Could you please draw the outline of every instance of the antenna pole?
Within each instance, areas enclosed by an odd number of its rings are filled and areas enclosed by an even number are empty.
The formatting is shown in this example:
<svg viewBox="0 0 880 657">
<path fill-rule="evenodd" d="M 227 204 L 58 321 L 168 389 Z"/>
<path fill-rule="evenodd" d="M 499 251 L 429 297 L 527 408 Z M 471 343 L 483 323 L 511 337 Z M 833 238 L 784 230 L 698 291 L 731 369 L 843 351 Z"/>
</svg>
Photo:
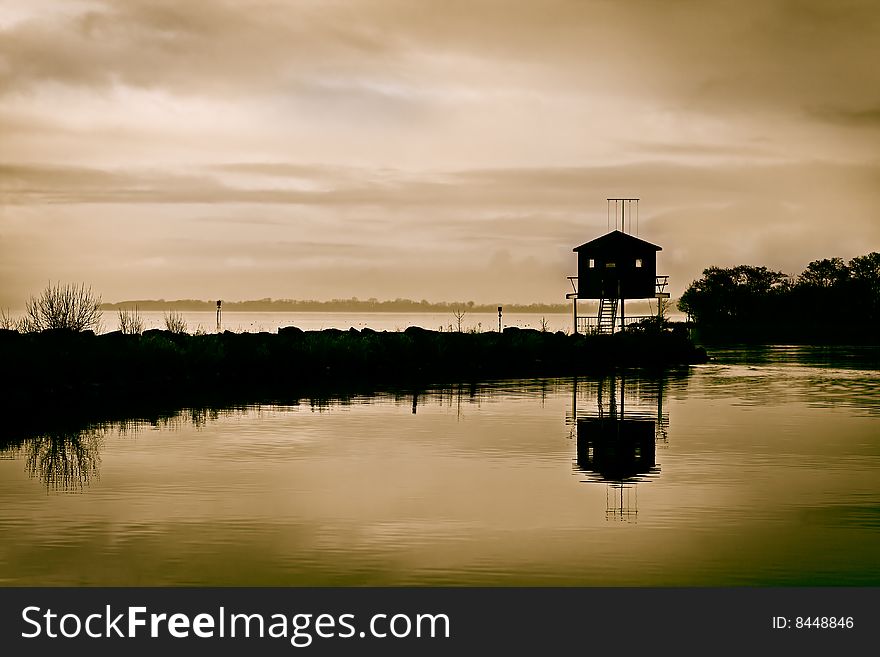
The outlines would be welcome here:
<svg viewBox="0 0 880 657">
<path fill-rule="evenodd" d="M 617 220 L 620 216 L 620 228 L 621 232 L 625 232 L 626 210 L 628 206 L 630 210 L 630 230 L 632 230 L 633 214 L 632 202 L 635 202 L 636 222 L 636 230 L 638 234 L 638 214 L 639 198 L 607 198 L 607 215 L 609 223 L 607 225 L 610 230 L 610 205 L 613 200 L 615 207 L 615 231 L 618 226 Z"/>
</svg>

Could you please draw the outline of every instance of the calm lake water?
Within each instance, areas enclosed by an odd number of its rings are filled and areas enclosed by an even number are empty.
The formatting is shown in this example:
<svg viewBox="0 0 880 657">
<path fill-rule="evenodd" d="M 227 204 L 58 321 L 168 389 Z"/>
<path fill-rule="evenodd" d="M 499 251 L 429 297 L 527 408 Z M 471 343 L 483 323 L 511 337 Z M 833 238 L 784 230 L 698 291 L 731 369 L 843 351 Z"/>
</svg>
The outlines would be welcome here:
<svg viewBox="0 0 880 657">
<path fill-rule="evenodd" d="M 457 320 L 452 313 L 332 312 L 223 312 L 221 329 L 236 332 L 276 332 L 279 327 L 296 326 L 304 330 L 320 330 L 331 328 L 346 330 L 352 327 L 359 329 L 367 327 L 379 331 L 401 331 L 410 326 L 417 326 L 431 330 L 448 330 L 450 326 L 457 329 Z M 540 329 L 544 320 L 550 330 L 571 330 L 571 314 L 552 314 L 502 313 L 502 327 L 511 326 Z M 498 330 L 498 313 L 466 313 L 462 319 L 462 330 L 478 330 L 485 331 Z M 204 312 L 181 312 L 191 332 L 200 329 L 209 332 L 216 331 L 216 315 L 214 311 Z M 155 311 L 139 312 L 146 328 L 164 328 L 164 313 Z M 118 324 L 116 315 L 105 310 L 104 317 L 105 330 L 115 330 Z"/>
<path fill-rule="evenodd" d="M 617 377 L 503 381 L 330 400 L 208 411 L 188 410 L 174 416 L 94 426 L 82 432 L 17 438 L 0 452 L 0 584 L 13 585 L 880 585 L 880 350 L 775 348 L 715 351 L 715 362 L 659 377 L 633 371 Z"/>
</svg>

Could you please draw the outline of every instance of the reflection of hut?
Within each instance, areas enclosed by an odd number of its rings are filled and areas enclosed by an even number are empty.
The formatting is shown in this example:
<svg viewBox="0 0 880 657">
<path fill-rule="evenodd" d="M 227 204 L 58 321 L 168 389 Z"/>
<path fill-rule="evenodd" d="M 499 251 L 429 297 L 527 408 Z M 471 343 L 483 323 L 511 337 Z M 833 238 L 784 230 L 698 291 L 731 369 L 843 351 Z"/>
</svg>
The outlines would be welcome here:
<svg viewBox="0 0 880 657">
<path fill-rule="evenodd" d="M 622 520 L 634 520 L 638 513 L 637 484 L 658 476 L 660 469 L 656 462 L 656 441 L 658 437 L 658 417 L 663 427 L 662 400 L 662 384 L 658 387 L 656 416 L 653 410 L 638 404 L 634 406 L 630 398 L 628 407 L 624 378 L 614 378 L 598 381 L 595 388 L 596 410 L 584 416 L 578 416 L 577 407 L 573 408 L 576 427 L 577 448 L 576 469 L 588 476 L 585 481 L 606 484 L 606 517 Z M 575 401 L 577 398 L 577 380 L 575 380 Z"/>
<path fill-rule="evenodd" d="M 658 472 L 655 460 L 655 424 L 654 420 L 638 419 L 627 420 L 612 417 L 579 419 L 577 423 L 577 464 L 579 469 L 590 474 L 593 481 L 634 482 Z"/>
<path fill-rule="evenodd" d="M 646 419 L 622 419 L 613 415 L 600 418 L 583 418 L 577 420 L 577 468 L 588 475 L 587 481 L 606 483 L 606 517 L 621 520 L 636 520 L 638 513 L 637 484 L 657 475 L 659 471 L 655 458 L 655 421 Z"/>
</svg>

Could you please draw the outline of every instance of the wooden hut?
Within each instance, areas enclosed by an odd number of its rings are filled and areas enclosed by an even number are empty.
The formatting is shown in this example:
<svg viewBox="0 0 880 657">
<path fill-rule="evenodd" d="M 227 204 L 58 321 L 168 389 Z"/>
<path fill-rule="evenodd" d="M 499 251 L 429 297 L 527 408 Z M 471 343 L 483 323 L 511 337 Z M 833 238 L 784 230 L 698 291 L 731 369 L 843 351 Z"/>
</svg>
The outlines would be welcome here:
<svg viewBox="0 0 880 657">
<path fill-rule="evenodd" d="M 573 301 L 574 332 L 588 332 L 611 333 L 627 324 L 624 302 L 628 299 L 664 299 L 670 296 L 665 290 L 668 276 L 657 276 L 657 254 L 662 248 L 616 228 L 610 232 L 574 248 L 578 258 L 578 275 L 570 278 L 574 291 L 566 296 Z M 599 300 L 599 309 L 596 317 L 578 317 L 577 312 L 577 299 Z M 621 230 L 625 227 L 626 214 L 621 211 L 620 220 Z M 631 203 L 638 199 L 609 199 L 609 201 L 627 201 Z M 629 317 L 629 323 L 643 318 Z M 632 227 L 632 212 L 628 218 Z"/>
<path fill-rule="evenodd" d="M 578 298 L 597 299 L 636 299 L 653 298 L 655 293 L 657 268 L 656 253 L 662 249 L 658 246 L 618 230 L 609 233 L 574 248 L 573 251 L 578 254 Z"/>
</svg>

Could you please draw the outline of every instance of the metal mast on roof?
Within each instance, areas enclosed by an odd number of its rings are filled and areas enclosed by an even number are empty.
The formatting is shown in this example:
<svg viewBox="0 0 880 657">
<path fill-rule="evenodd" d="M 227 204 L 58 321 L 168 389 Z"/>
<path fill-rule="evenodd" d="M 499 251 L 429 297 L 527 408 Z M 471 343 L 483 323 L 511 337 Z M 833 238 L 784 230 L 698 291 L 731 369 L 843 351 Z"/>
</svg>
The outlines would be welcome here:
<svg viewBox="0 0 880 657">
<path fill-rule="evenodd" d="M 618 230 L 618 217 L 620 221 L 620 231 L 626 233 L 626 219 L 628 214 L 630 223 L 630 232 L 632 232 L 632 225 L 634 213 L 636 218 L 636 231 L 638 234 L 638 210 L 639 198 L 607 198 L 607 212 L 610 217 L 611 203 L 614 202 L 615 224 L 615 230 Z"/>
</svg>

